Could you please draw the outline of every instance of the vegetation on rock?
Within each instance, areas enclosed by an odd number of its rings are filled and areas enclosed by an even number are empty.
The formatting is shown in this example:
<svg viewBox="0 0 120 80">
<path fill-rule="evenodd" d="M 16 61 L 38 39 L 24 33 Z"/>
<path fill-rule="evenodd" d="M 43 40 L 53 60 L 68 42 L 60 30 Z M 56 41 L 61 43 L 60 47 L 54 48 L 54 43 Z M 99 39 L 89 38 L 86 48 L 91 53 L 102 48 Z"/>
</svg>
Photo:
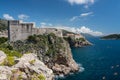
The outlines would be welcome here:
<svg viewBox="0 0 120 80">
<path fill-rule="evenodd" d="M 32 79 L 30 80 L 46 80 L 45 76 L 43 74 L 39 74 L 39 75 L 35 73 L 32 75 Z"/>
<path fill-rule="evenodd" d="M 84 39 L 86 38 L 76 38 L 76 39 L 72 37 L 64 37 L 65 40 L 68 41 L 71 47 L 76 47 L 81 46 L 79 47 L 86 45 L 86 44 L 89 45 L 89 43 Z M 79 46 L 74 46 L 77 44 Z"/>
<path fill-rule="evenodd" d="M 13 56 L 17 57 L 21 57 L 22 55 L 22 54 L 14 50 L 4 49 L 6 48 L 0 48 L 0 50 L 4 51 L 7 56 L 12 56 L 13 58 Z"/>
<path fill-rule="evenodd" d="M 45 76 L 43 74 L 39 74 L 41 75 L 38 75 L 39 80 L 46 80 Z"/>
<path fill-rule="evenodd" d="M 12 43 L 14 50 L 15 50 L 21 53 L 33 52 L 33 51 L 37 53 L 40 51 L 40 53 L 44 55 L 45 56 L 49 56 L 54 57 L 56 52 L 59 52 L 60 49 L 64 50 L 63 49 L 61 42 L 62 43 L 63 43 L 63 39 L 59 37 L 55 36 L 55 34 L 51 33 L 52 34 L 42 35 L 35 35 L 29 36 L 27 40 L 25 41 L 17 41 Z"/>
<path fill-rule="evenodd" d="M 8 39 L 4 37 L 0 37 L 0 46 L 3 42 L 4 43 L 8 41 Z"/>
<path fill-rule="evenodd" d="M 32 66 L 35 62 L 35 60 L 32 60 L 28 62 L 31 64 Z"/>
<path fill-rule="evenodd" d="M 7 56 L 7 57 L 2 64 L 2 65 L 7 66 L 13 66 L 15 63 L 14 57 L 10 56 Z"/>
</svg>

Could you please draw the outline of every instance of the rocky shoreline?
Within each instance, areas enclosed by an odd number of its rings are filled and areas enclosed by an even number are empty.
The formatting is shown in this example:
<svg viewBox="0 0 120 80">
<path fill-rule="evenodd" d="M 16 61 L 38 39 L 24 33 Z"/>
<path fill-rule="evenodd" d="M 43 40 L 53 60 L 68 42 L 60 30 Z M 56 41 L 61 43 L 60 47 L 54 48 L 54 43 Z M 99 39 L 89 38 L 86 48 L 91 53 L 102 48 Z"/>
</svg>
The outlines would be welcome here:
<svg viewBox="0 0 120 80">
<path fill-rule="evenodd" d="M 74 47 L 82 47 L 90 45 L 94 45 L 93 44 L 86 40 L 83 42 L 79 42 L 79 41 L 75 43 Z"/>
<path fill-rule="evenodd" d="M 55 65 L 51 68 L 53 69 L 48 68 L 42 61 L 40 61 L 35 53 L 27 53 L 29 54 L 25 54 L 20 58 L 16 58 L 15 60 L 16 64 L 11 66 L 7 66 L 1 65 L 0 68 L 0 80 L 19 80 L 17 79 L 26 80 L 33 80 L 31 79 L 38 80 L 42 80 L 40 79 L 38 78 L 44 78 L 43 80 L 54 80 L 55 78 L 55 76 L 62 76 L 67 75 L 72 72 L 74 73 L 75 72 L 80 70 L 78 69 L 80 69 L 78 64 L 72 59 L 72 55 L 70 54 L 69 53 L 70 58 L 68 59 L 67 66 L 65 65 L 55 63 Z M 1 59 L 0 62 L 1 63 L 5 62 L 4 61 L 7 57 L 7 55 L 2 51 L 0 51 L 0 56 L 1 54 L 0 59 Z"/>
</svg>

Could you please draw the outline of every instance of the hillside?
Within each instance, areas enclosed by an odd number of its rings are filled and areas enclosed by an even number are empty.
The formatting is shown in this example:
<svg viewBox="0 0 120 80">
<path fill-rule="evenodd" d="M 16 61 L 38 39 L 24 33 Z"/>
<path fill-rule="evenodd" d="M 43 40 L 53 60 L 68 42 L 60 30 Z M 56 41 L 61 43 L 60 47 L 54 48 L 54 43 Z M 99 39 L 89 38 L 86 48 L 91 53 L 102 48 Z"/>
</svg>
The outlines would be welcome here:
<svg viewBox="0 0 120 80">
<path fill-rule="evenodd" d="M 109 35 L 101 37 L 101 39 L 120 39 L 120 34 L 113 34 Z"/>
</svg>

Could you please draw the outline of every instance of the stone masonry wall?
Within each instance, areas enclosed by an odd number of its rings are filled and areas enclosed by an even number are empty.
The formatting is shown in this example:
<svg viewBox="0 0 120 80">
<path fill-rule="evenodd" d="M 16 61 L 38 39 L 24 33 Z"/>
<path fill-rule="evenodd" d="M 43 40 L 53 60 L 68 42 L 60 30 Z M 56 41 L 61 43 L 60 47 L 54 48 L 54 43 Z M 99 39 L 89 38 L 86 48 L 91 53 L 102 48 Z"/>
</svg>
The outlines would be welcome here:
<svg viewBox="0 0 120 80">
<path fill-rule="evenodd" d="M 62 34 L 62 30 L 53 28 L 36 28 L 34 23 L 25 23 L 18 20 L 11 20 L 13 21 L 9 21 L 8 24 L 9 29 L 8 30 L 8 34 L 9 40 L 14 42 L 15 41 L 20 40 L 24 40 L 28 38 L 28 36 L 36 34 L 37 35 L 42 34 L 40 35 L 45 34 L 54 33 L 55 35 L 59 37 L 63 37 Z"/>
</svg>

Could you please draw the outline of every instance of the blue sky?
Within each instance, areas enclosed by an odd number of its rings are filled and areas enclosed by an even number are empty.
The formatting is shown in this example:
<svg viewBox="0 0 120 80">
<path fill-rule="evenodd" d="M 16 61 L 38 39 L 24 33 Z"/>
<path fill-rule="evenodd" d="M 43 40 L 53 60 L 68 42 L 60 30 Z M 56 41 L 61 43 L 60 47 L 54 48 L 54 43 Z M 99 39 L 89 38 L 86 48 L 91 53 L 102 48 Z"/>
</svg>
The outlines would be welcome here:
<svg viewBox="0 0 120 80">
<path fill-rule="evenodd" d="M 120 27 L 120 0 L 1 0 L 0 3 L 0 18 L 11 19 L 20 19 L 25 21 L 36 22 L 37 26 L 49 26 L 60 27 L 68 29 L 73 29 L 73 32 L 75 28 L 77 31 L 86 32 L 93 34 L 100 34 L 119 33 Z"/>
</svg>

